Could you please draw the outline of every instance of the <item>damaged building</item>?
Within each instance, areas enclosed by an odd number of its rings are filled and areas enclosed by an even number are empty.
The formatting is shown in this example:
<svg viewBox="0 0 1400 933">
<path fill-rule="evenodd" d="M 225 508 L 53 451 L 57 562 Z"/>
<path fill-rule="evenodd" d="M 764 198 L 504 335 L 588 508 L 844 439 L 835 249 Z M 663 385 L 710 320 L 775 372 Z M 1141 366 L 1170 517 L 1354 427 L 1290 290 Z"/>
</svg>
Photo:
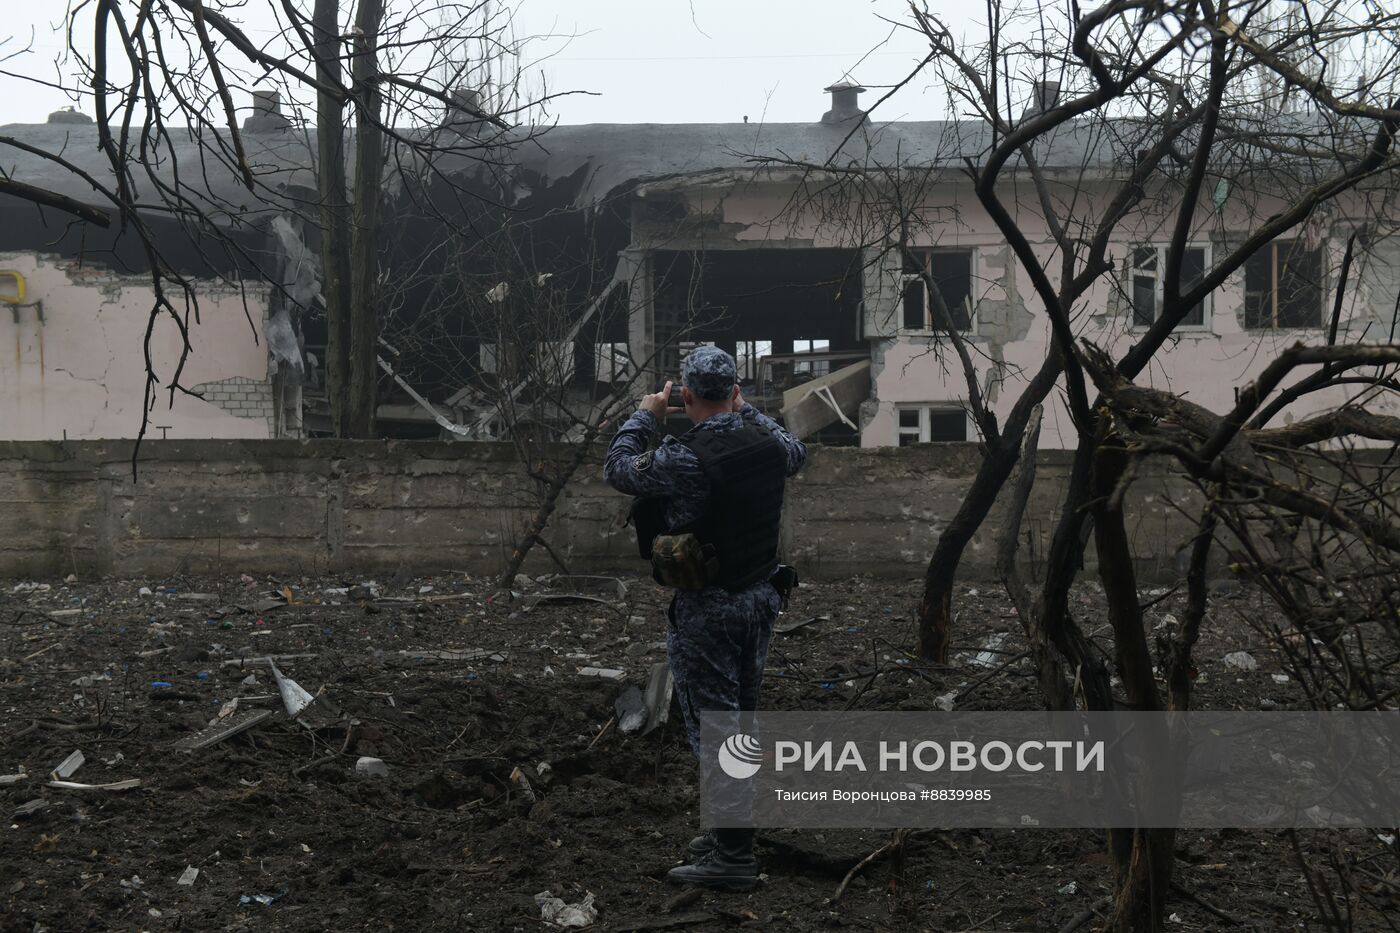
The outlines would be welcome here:
<svg viewBox="0 0 1400 933">
<path fill-rule="evenodd" d="M 470 141 L 431 160 L 392 159 L 381 228 L 380 434 L 488 441 L 527 432 L 557 439 L 617 393 L 652 390 L 676 374 L 689 347 L 710 342 L 735 354 L 745 396 L 812 441 L 873 447 L 978 440 L 966 403 L 969 377 L 935 324 L 933 280 L 969 350 L 977 386 L 1000 417 L 1050 350 L 1051 331 L 1028 276 L 973 192 L 964 164 L 987 150 L 991 131 L 976 121 L 877 122 L 861 110 L 857 85 L 827 87 L 828 109 L 808 123 L 582 125 L 502 132 L 451 111 L 426 137 Z M 207 221 L 226 228 L 213 240 L 175 219 L 154 216 L 152 227 L 200 298 L 182 392 L 154 407 L 155 437 L 311 437 L 330 430 L 324 387 L 325 334 L 315 190 L 315 131 L 290 125 L 271 94 L 259 97 L 242 135 L 257 182 L 251 192 L 227 167 L 210 165 L 201 179 Z M 97 228 L 6 198 L 0 205 L 0 328 L 14 351 L 0 378 L 0 436 L 11 439 L 117 437 L 134 435 L 145 390 L 142 351 L 152 297 L 148 269 L 129 232 Z M 1144 377 L 1172 387 L 1191 386 L 1191 398 L 1217 411 L 1284 346 L 1327 335 L 1342 241 L 1376 211 L 1343 205 L 1262 249 L 1190 315 Z M 1109 251 L 1114 267 L 1080 303 L 1079 334 L 1111 351 L 1125 351 L 1161 310 L 1169 203 L 1148 202 L 1119 227 Z M 1121 179 L 1132 145 L 1072 121 L 1041 145 L 1040 166 L 1058 195 L 1103 199 Z M 1366 250 L 1338 313 L 1338 340 L 1391 332 L 1400 278 L 1400 240 L 1370 222 Z M 1210 267 L 1280 195 L 1238 184 L 1218 186 L 1184 257 L 1188 277 Z M 91 126 L 58 113 L 48 126 L 5 126 L 0 133 L 70 157 L 98 178 L 110 177 Z M 92 201 L 91 188 L 35 156 L 9 153 L 12 177 Z M 1048 257 L 1054 248 L 1040 205 L 1014 164 L 1005 183 L 1029 239 Z M 1074 430 L 1060 406 L 1047 406 L 1042 446 L 1073 447 Z M 166 178 L 201 160 L 193 138 L 154 171 Z M 154 352 L 167 367 L 178 354 L 177 332 L 158 321 Z M 1289 410 L 1301 416 L 1344 400 L 1324 393 Z"/>
</svg>

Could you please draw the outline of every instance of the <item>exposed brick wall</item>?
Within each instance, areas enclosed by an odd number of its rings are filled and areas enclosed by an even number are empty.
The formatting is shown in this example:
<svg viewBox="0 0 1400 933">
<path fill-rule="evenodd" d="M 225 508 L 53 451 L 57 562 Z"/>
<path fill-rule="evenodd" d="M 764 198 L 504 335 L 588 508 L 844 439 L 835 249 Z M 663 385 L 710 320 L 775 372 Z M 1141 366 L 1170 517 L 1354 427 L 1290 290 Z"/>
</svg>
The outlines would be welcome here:
<svg viewBox="0 0 1400 933">
<path fill-rule="evenodd" d="M 136 575 L 190 571 L 228 573 L 259 569 L 291 574 L 340 570 L 372 573 L 404 567 L 489 573 L 499 568 L 534 506 L 531 489 L 509 444 L 454 444 L 439 442 L 156 440 L 143 443 L 138 478 L 131 479 L 131 442 L 0 442 L 0 577 L 66 574 L 74 570 Z M 978 462 L 974 444 L 881 449 L 814 448 L 806 469 L 789 484 L 783 533 L 787 557 L 811 578 L 862 573 L 917 579 L 941 529 L 958 507 Z M 546 536 L 575 570 L 640 569 L 631 530 L 624 523 L 628 501 L 604 486 L 597 462 L 587 465 L 564 495 Z M 1146 577 L 1169 577 L 1192 528 L 1176 506 L 1190 505 L 1195 493 L 1176 475 L 1144 466 L 1129 495 L 1131 535 L 1136 559 Z M 1023 531 L 1022 556 L 1034 562 L 1044 556 L 1068 475 L 1069 453 L 1041 452 L 1038 479 Z M 992 536 L 998 511 L 964 556 L 969 579 L 993 575 Z M 546 554 L 534 554 L 526 572 L 552 569 Z"/>
<path fill-rule="evenodd" d="M 270 435 L 276 435 L 275 402 L 273 388 L 269 382 L 238 376 L 214 382 L 202 383 L 193 387 L 192 391 L 202 396 L 204 400 L 238 417 L 250 419 L 260 419 L 267 423 Z"/>
</svg>

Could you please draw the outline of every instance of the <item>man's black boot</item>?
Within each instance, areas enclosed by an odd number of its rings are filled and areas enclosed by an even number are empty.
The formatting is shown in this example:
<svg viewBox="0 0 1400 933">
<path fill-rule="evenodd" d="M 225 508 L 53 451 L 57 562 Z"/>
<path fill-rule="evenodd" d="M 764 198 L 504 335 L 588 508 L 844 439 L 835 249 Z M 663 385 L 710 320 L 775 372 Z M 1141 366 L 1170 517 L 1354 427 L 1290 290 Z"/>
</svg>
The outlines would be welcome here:
<svg viewBox="0 0 1400 933">
<path fill-rule="evenodd" d="M 714 833 L 717 846 L 697 862 L 671 869 L 666 876 L 669 881 L 722 890 L 743 891 L 752 889 L 757 882 L 757 867 L 753 852 L 754 829 L 716 829 Z"/>
<path fill-rule="evenodd" d="M 692 863 L 698 862 L 716 848 L 718 844 L 714 831 L 710 830 L 695 837 L 689 842 L 687 849 L 688 861 Z"/>
</svg>

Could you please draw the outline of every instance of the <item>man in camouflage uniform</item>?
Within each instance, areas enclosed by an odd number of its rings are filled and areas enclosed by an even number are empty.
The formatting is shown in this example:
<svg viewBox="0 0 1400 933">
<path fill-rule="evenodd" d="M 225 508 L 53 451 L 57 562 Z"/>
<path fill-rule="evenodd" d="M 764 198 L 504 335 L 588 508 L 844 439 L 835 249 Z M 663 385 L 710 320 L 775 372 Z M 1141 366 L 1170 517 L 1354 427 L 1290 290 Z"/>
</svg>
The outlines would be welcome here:
<svg viewBox="0 0 1400 933">
<path fill-rule="evenodd" d="M 742 399 L 737 383 L 735 360 L 723 350 L 703 345 L 689 352 L 683 367 L 683 409 L 696 426 L 681 438 L 667 437 L 656 450 L 647 449 L 666 414 L 683 410 L 668 407 L 670 381 L 660 392 L 642 397 L 640 408 L 620 427 L 609 448 L 604 477 L 613 488 L 659 507 L 667 533 L 695 532 L 710 559 L 704 588 L 676 589 L 668 614 L 668 659 L 691 747 L 699 760 L 701 711 L 735 712 L 756 709 L 769 643 L 782 599 L 771 580 L 777 568 L 777 531 L 781 513 L 784 478 L 794 475 L 806 461 L 806 446 Z M 757 881 L 752 829 L 718 828 L 693 839 L 688 850 L 693 863 L 671 870 L 670 880 L 728 889 L 748 889 Z M 715 765 L 700 759 L 702 770 Z"/>
</svg>

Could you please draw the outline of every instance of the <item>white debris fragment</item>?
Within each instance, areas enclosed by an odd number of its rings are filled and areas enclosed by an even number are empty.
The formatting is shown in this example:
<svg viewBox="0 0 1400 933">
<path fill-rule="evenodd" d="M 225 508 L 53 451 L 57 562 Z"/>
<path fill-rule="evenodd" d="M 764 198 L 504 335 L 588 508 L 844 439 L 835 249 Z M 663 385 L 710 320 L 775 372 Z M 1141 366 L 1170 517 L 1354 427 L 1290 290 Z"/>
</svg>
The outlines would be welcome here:
<svg viewBox="0 0 1400 933">
<path fill-rule="evenodd" d="M 954 709 L 955 702 L 957 695 L 957 691 L 955 690 L 942 695 L 935 697 L 934 704 L 937 709 L 947 712 Z"/>
<path fill-rule="evenodd" d="M 199 869 L 193 866 L 187 866 L 177 881 L 177 884 L 183 886 L 192 886 L 199 875 Z"/>
<path fill-rule="evenodd" d="M 85 763 L 85 757 L 81 750 L 74 750 L 58 765 L 51 771 L 51 779 L 55 781 L 65 780 L 73 775 Z"/>
<path fill-rule="evenodd" d="M 1287 684 L 1291 681 L 1289 675 L 1276 673 L 1276 674 L 1271 675 L 1273 682 L 1280 684 Z"/>
<path fill-rule="evenodd" d="M 356 761 L 355 772 L 358 777 L 367 779 L 380 778 L 387 778 L 389 771 L 387 765 L 383 760 L 373 757 L 361 757 Z"/>
<path fill-rule="evenodd" d="M 561 899 L 552 895 L 548 890 L 535 894 L 535 900 L 541 911 L 541 920 L 562 928 L 585 928 L 596 922 L 598 914 L 594 904 L 594 895 L 589 891 L 583 900 L 574 904 L 567 904 Z"/>
<path fill-rule="evenodd" d="M 1258 663 L 1254 657 L 1245 651 L 1236 651 L 1228 654 L 1222 659 L 1227 668 L 1244 671 L 1252 671 L 1258 669 Z"/>
<path fill-rule="evenodd" d="M 975 666 L 986 668 L 997 667 L 1003 660 L 1001 656 L 1005 645 L 1010 641 L 1010 633 L 996 633 L 989 637 L 983 645 L 983 649 L 970 662 Z"/>
<path fill-rule="evenodd" d="M 588 666 L 578 669 L 578 675 L 588 677 L 595 677 L 603 679 L 618 681 L 623 680 L 626 676 L 624 670 Z"/>
</svg>

